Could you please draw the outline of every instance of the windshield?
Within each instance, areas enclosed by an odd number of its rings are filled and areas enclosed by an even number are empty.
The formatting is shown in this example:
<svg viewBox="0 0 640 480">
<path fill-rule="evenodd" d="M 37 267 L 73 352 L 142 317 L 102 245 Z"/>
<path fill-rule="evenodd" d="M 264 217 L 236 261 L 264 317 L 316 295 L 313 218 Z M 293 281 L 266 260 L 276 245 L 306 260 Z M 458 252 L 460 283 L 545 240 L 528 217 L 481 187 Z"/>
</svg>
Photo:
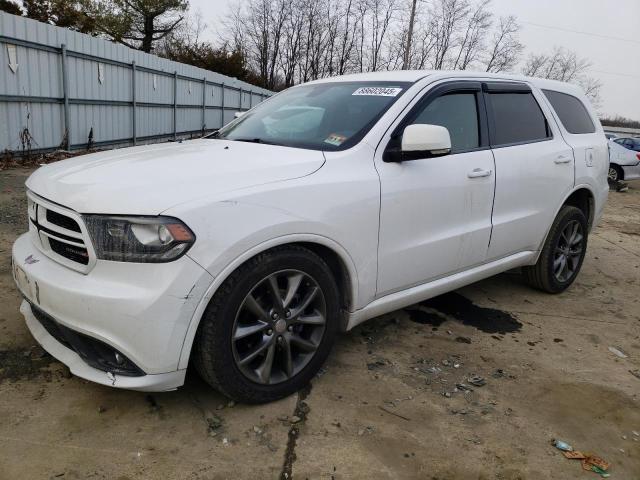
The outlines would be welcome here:
<svg viewBox="0 0 640 480">
<path fill-rule="evenodd" d="M 324 83 L 297 87 L 284 91 L 256 107 L 213 134 L 210 138 L 273 144 L 319 150 L 343 150 L 356 144 L 369 130 L 382 115 L 405 90 L 409 84 L 404 82 L 397 83 L 381 82 L 346 82 L 342 83 Z"/>
</svg>

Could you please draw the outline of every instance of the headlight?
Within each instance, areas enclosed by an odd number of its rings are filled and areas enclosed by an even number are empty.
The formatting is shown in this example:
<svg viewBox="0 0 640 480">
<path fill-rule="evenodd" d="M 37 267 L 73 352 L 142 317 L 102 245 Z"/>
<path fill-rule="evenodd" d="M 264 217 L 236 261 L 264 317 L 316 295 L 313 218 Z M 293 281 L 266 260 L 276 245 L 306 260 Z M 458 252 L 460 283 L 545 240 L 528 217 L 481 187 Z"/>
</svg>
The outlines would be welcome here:
<svg viewBox="0 0 640 480">
<path fill-rule="evenodd" d="M 127 262 L 156 263 L 170 262 L 185 254 L 195 240 L 195 235 L 186 225 L 177 219 L 169 217 L 135 217 L 92 215 L 84 215 L 83 218 L 92 239 L 97 259 Z"/>
</svg>

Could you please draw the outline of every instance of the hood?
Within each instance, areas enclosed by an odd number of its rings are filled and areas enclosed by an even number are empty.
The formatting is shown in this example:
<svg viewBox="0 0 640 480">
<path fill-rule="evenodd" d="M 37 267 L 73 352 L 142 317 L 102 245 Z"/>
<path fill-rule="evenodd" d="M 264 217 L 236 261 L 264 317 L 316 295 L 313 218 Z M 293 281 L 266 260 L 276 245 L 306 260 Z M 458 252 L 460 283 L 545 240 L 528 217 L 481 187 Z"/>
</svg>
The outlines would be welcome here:
<svg viewBox="0 0 640 480">
<path fill-rule="evenodd" d="M 156 215 L 172 206 L 208 195 L 229 192 L 240 189 L 309 175 L 321 167 L 325 161 L 322 152 L 278 146 L 223 140 L 202 139 L 180 143 L 158 144 L 114 150 L 85 155 L 43 166 L 31 175 L 26 183 L 27 188 L 40 196 L 81 213 L 136 214 Z"/>
</svg>

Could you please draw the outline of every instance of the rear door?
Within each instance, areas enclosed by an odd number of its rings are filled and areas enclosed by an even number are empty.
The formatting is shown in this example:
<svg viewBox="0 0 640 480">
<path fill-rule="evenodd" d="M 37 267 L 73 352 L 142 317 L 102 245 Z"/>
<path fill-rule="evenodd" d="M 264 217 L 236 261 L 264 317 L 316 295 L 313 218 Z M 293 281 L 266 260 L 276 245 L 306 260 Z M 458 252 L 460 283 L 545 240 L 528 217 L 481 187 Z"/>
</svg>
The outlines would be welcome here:
<svg viewBox="0 0 640 480">
<path fill-rule="evenodd" d="M 572 149 L 563 139 L 547 105 L 538 90 L 534 91 L 526 83 L 506 82 L 488 82 L 483 84 L 488 116 L 490 142 L 495 160 L 496 176 L 495 197 L 492 218 L 493 228 L 487 259 L 492 260 L 522 251 L 533 251 L 538 249 L 559 207 L 574 186 L 574 159 Z"/>
</svg>

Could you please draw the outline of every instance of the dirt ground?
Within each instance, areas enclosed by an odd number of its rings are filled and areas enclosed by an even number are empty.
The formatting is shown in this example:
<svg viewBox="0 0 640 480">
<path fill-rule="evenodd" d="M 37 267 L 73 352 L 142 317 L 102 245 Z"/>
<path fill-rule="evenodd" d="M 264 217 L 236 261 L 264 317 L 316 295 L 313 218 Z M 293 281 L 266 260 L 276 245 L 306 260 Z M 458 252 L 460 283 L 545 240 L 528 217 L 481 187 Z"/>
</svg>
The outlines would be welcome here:
<svg viewBox="0 0 640 480">
<path fill-rule="evenodd" d="M 537 292 L 524 285 L 517 273 L 507 273 L 432 300 L 367 322 L 340 338 L 326 367 L 307 390 L 280 402 L 262 406 L 233 405 L 205 385 L 196 375 L 188 375 L 187 385 L 175 392 L 149 395 L 95 385 L 69 375 L 68 370 L 37 347 L 18 312 L 20 300 L 10 275 L 10 248 L 15 237 L 27 227 L 23 183 L 30 171 L 17 169 L 0 172 L 0 479 L 225 479 L 229 478 L 364 479 L 479 479 L 598 478 L 595 473 L 583 471 L 578 461 L 565 459 L 550 443 L 555 437 L 610 461 L 611 478 L 640 479 L 640 379 L 632 374 L 640 368 L 640 183 L 631 184 L 628 192 L 611 193 L 604 220 L 591 236 L 588 254 L 579 278 L 569 291 L 555 297 Z M 469 380 L 474 375 L 484 378 L 487 384 L 473 387 Z M 608 349 L 614 347 L 627 355 L 622 359 Z M 459 382 L 471 387 L 471 392 L 455 387 Z"/>
</svg>

